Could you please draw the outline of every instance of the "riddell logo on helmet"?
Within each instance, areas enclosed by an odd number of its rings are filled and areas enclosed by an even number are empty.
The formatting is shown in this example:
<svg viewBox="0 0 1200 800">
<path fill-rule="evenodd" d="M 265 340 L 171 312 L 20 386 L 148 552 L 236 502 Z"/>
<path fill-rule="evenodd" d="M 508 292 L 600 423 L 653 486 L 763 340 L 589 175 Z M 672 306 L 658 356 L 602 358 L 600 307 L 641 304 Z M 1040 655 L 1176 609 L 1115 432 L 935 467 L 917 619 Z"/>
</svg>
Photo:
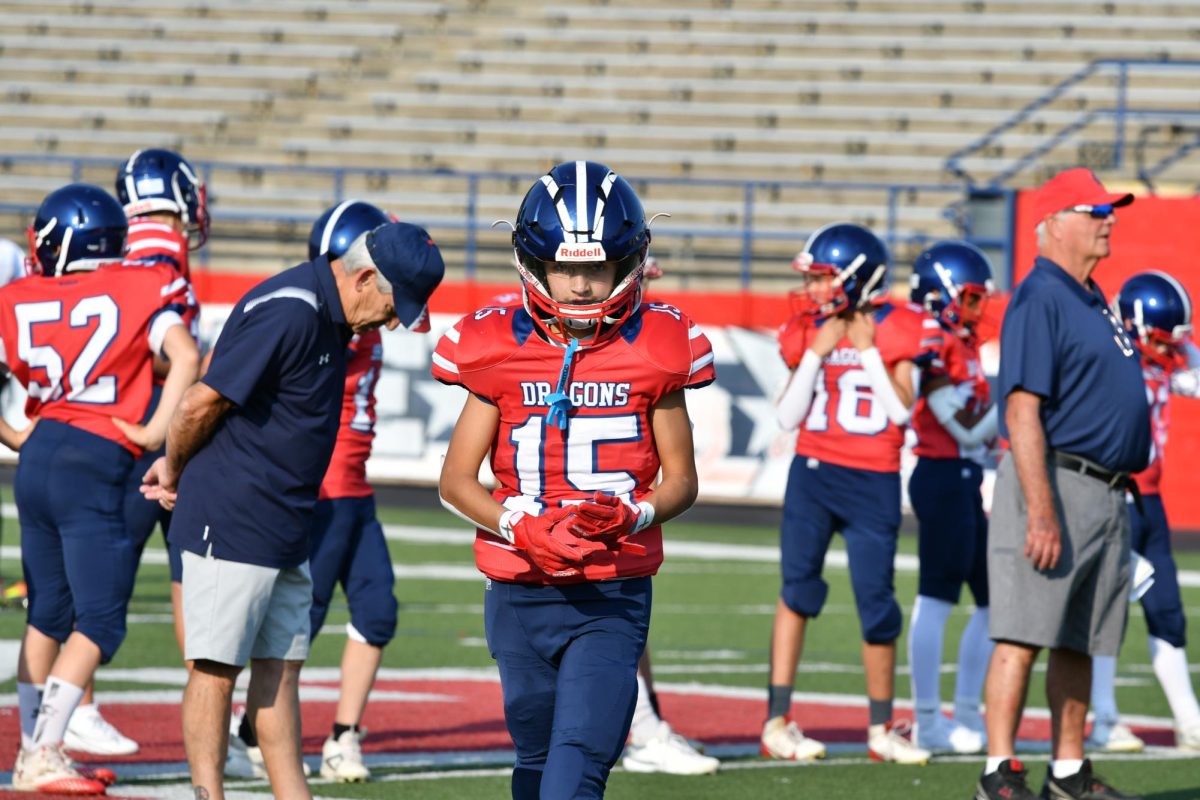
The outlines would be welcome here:
<svg viewBox="0 0 1200 800">
<path fill-rule="evenodd" d="M 560 261 L 593 262 L 606 260 L 606 253 L 601 243 L 586 244 L 576 244 L 564 243 L 559 245 L 555 260 Z"/>
</svg>

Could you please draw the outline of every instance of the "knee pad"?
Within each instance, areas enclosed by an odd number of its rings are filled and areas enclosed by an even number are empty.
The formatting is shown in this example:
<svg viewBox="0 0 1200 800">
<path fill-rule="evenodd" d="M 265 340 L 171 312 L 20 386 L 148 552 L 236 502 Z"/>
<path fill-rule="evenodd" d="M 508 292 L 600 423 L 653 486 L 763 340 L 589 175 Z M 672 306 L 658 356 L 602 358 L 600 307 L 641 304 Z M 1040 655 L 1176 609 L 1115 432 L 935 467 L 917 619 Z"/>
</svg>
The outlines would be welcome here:
<svg viewBox="0 0 1200 800">
<path fill-rule="evenodd" d="M 790 581 L 785 579 L 781 587 L 780 598 L 787 607 L 794 612 L 806 617 L 817 617 L 822 609 L 828 594 L 828 584 L 820 578 L 803 581 Z"/>
</svg>

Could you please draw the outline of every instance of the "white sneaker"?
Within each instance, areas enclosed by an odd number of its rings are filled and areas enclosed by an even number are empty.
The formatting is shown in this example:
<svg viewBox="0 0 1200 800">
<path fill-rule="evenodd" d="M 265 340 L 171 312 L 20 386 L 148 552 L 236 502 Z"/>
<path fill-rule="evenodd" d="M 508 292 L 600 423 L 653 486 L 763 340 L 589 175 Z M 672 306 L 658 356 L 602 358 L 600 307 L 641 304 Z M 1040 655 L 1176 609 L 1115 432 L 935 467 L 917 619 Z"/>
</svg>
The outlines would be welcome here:
<svg viewBox="0 0 1200 800">
<path fill-rule="evenodd" d="M 700 775 L 717 773 L 720 763 L 718 759 L 701 754 L 683 737 L 673 731 L 667 722 L 661 721 L 654 735 L 639 742 L 631 739 L 625 751 L 622 763 L 623 768 L 631 772 L 646 773 L 660 773 L 678 775 Z"/>
<path fill-rule="evenodd" d="M 1092 732 L 1086 742 L 1086 746 L 1090 749 L 1116 753 L 1134 753 L 1143 751 L 1145 746 L 1144 741 L 1132 732 L 1128 726 L 1122 723 L 1096 720 L 1093 724 Z"/>
<path fill-rule="evenodd" d="M 913 741 L 918 747 L 934 752 L 947 752 L 959 754 L 973 754 L 981 752 L 985 746 L 983 736 L 961 724 L 938 715 L 931 724 L 917 723 L 913 725 Z"/>
<path fill-rule="evenodd" d="M 324 741 L 320 771 L 321 777 L 344 783 L 367 782 L 370 778 L 370 772 L 363 762 L 361 748 L 361 738 L 366 733 L 351 729 L 344 732 L 336 739 L 331 736 Z"/>
<path fill-rule="evenodd" d="M 1200 723 L 1196 723 L 1186 728 L 1176 728 L 1176 747 L 1181 750 L 1200 751 Z"/>
<path fill-rule="evenodd" d="M 105 756 L 136 754 L 139 750 L 138 743 L 120 732 L 100 714 L 99 707 L 93 704 L 77 706 L 70 717 L 63 744 L 66 750 Z"/>
<path fill-rule="evenodd" d="M 824 758 L 826 753 L 825 745 L 818 741 L 805 736 L 801 728 L 787 716 L 771 718 L 765 723 L 761 737 L 761 751 L 763 755 L 778 759 L 804 761 Z"/>
<path fill-rule="evenodd" d="M 924 765 L 929 762 L 931 755 L 929 751 L 915 745 L 905 736 L 911 731 L 911 727 L 907 721 L 901 721 L 868 726 L 868 753 L 871 760 L 895 763 L 905 765 Z"/>
<path fill-rule="evenodd" d="M 106 785 L 102 782 L 85 777 L 78 772 L 64 753 L 61 745 L 43 745 L 30 751 L 20 750 L 12 774 L 12 787 L 20 791 L 33 791 L 51 794 L 88 795 L 105 795 Z"/>
</svg>

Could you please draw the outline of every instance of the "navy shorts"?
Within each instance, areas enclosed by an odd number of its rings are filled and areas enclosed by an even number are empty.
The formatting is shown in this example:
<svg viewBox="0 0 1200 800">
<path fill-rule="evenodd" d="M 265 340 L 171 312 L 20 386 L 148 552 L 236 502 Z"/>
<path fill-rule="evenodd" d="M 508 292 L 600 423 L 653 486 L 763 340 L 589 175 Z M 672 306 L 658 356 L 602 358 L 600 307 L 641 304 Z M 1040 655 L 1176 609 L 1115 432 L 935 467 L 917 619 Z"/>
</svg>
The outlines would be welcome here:
<svg viewBox="0 0 1200 800">
<path fill-rule="evenodd" d="M 983 508 L 981 492 L 982 468 L 975 462 L 965 459 L 934 459 L 922 457 L 918 461 L 909 481 L 909 496 L 919 524 L 919 594 L 954 604 L 958 603 L 964 582 L 970 587 L 977 607 L 988 607 L 987 562 L 987 518 Z"/>
<path fill-rule="evenodd" d="M 315 508 L 315 522 L 310 544 L 310 565 L 313 582 L 313 601 L 310 613 L 310 632 L 314 639 L 323 625 L 335 587 L 340 582 L 347 598 L 353 627 L 368 644 L 383 648 L 393 637 L 396 629 L 398 605 L 394 595 L 394 572 L 382 528 L 377 519 L 374 496 L 317 501 Z"/>
<path fill-rule="evenodd" d="M 1170 531 L 1161 496 L 1157 494 L 1142 495 L 1144 514 L 1139 513 L 1135 504 L 1129 502 L 1132 548 L 1152 563 L 1155 571 L 1154 583 L 1141 599 L 1149 634 L 1179 648 L 1186 647 L 1186 620 L 1178 582 L 1177 570 L 1171 550 Z"/>
<path fill-rule="evenodd" d="M 20 517 L 23 570 L 28 587 L 28 623 L 47 636 L 62 643 L 76 629 L 99 647 L 103 664 L 111 660 L 126 634 L 126 613 L 134 576 L 134 544 L 126 528 L 124 516 L 124 490 L 134 459 L 130 451 L 108 439 L 53 420 L 40 421 L 21 450 L 14 483 L 14 492 Z"/>
<path fill-rule="evenodd" d="M 569 798 L 601 798 L 610 769 L 624 748 L 637 695 L 637 664 L 646 644 L 652 601 L 651 578 L 642 578 L 550 586 L 488 581 L 485 596 L 485 621 L 488 647 L 500 670 L 506 724 L 515 745 L 517 758 L 512 777 L 513 800 L 536 800 L 540 797 Z"/>
<path fill-rule="evenodd" d="M 829 585 L 821 578 L 826 554 L 834 532 L 840 532 L 845 541 L 863 640 L 875 644 L 891 643 L 901 634 L 902 616 L 894 594 L 894 563 L 900 519 L 900 474 L 869 471 L 829 464 L 797 455 L 791 465 L 784 502 L 780 541 L 782 576 L 781 600 L 793 611 L 806 617 L 816 617 L 824 607 Z"/>
</svg>

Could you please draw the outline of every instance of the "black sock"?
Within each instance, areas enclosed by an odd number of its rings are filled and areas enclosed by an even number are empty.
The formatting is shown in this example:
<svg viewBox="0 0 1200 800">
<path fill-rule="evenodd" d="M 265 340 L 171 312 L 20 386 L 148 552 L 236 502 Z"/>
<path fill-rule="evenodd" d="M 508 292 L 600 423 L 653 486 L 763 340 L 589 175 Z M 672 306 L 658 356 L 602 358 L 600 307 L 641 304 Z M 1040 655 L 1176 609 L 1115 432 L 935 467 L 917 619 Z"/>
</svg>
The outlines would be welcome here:
<svg viewBox="0 0 1200 800">
<path fill-rule="evenodd" d="M 247 715 L 243 715 L 238 732 L 238 736 L 248 747 L 257 747 L 258 745 L 256 734 L 250 721 Z"/>
<path fill-rule="evenodd" d="M 880 700 L 869 698 L 869 725 L 876 725 L 884 724 L 892 720 L 893 704 L 892 699 Z"/>
<path fill-rule="evenodd" d="M 332 731 L 332 736 L 335 740 L 339 739 L 342 734 L 350 730 L 358 731 L 359 729 L 358 725 L 347 726 L 335 722 Z"/>
<path fill-rule="evenodd" d="M 656 716 L 662 719 L 662 716 L 657 695 L 653 689 L 648 692 L 649 696 L 649 702 Z"/>
<path fill-rule="evenodd" d="M 789 685 L 768 685 L 768 719 L 787 715 L 790 711 L 793 686 Z"/>
</svg>

